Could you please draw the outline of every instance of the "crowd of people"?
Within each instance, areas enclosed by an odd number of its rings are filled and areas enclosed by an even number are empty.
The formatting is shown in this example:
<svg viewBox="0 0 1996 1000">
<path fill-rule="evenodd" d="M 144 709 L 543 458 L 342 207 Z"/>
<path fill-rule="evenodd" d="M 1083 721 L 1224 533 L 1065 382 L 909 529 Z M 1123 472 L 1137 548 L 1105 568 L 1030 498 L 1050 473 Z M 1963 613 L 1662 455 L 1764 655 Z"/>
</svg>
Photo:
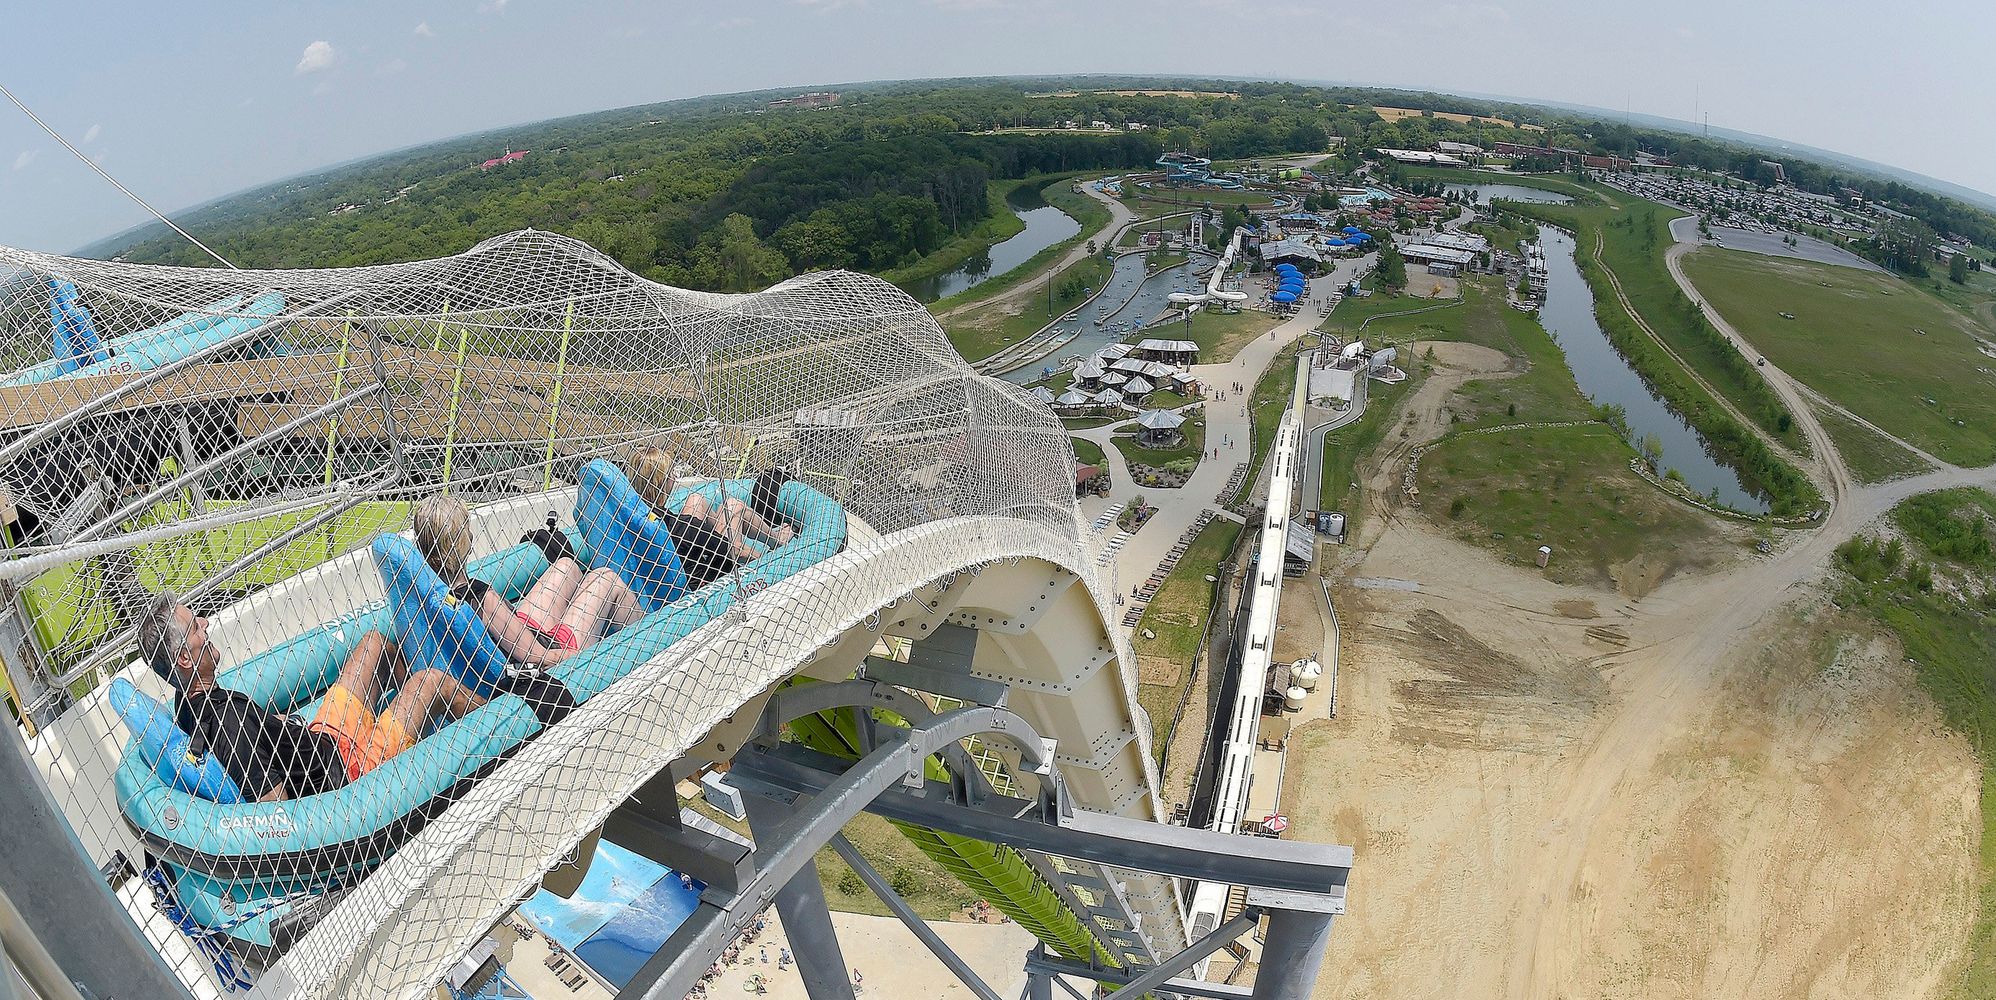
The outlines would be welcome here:
<svg viewBox="0 0 1996 1000">
<path fill-rule="evenodd" d="M 176 724 L 190 736 L 192 753 L 211 753 L 247 798 L 271 802 L 339 789 L 412 747 L 438 719 L 455 720 L 485 704 L 486 699 L 451 673 L 435 668 L 413 671 L 396 642 L 376 630 L 358 640 L 311 719 L 273 712 L 244 693 L 224 688 L 217 679 L 223 653 L 209 633 L 209 622 L 172 592 L 153 596 L 136 629 L 140 655 L 174 690 Z M 644 611 L 629 584 L 610 568 L 585 569 L 566 536 L 552 521 L 520 539 L 541 547 L 549 565 L 516 604 L 468 571 L 472 539 L 470 512 L 460 497 L 441 493 L 421 501 L 412 519 L 416 548 L 456 601 L 471 608 L 511 665 L 498 690 L 523 693 L 548 683 L 546 671 L 641 618 Z M 692 491 L 674 508 L 670 500 L 677 484 L 673 458 L 663 448 L 644 447 L 628 463 L 631 486 L 666 527 L 692 589 L 711 584 L 738 566 L 794 539 L 795 528 L 783 522 L 774 502 L 788 474 L 776 468 L 757 477 L 746 500 L 727 495 L 719 503 Z M 395 693 L 385 708 L 376 708 L 389 690 Z"/>
</svg>

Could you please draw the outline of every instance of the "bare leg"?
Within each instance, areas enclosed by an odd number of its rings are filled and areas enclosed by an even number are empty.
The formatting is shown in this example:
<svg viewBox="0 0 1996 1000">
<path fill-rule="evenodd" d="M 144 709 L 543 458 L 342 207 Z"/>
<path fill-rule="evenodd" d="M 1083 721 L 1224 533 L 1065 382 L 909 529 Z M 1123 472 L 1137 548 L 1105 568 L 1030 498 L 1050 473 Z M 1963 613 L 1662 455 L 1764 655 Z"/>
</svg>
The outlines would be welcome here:
<svg viewBox="0 0 1996 1000">
<path fill-rule="evenodd" d="M 752 546 L 745 545 L 739 519 L 730 519 L 726 511 L 726 504 L 740 504 L 738 500 L 728 499 L 722 509 L 717 509 L 703 496 L 697 493 L 688 497 L 681 510 L 683 515 L 706 521 L 728 543 L 730 555 L 739 562 L 750 561 L 761 555 Z"/>
<path fill-rule="evenodd" d="M 642 615 L 634 594 L 615 573 L 607 570 L 598 570 L 590 573 L 585 579 L 563 620 L 575 634 L 579 645 L 585 649 L 602 636 L 607 622 L 614 621 L 620 625 L 629 625 Z"/>
<path fill-rule="evenodd" d="M 485 699 L 466 688 L 453 677 L 439 670 L 423 670 L 411 677 L 388 707 L 388 712 L 408 733 L 420 736 L 440 710 L 454 719 L 459 718 L 485 703 Z"/>
<path fill-rule="evenodd" d="M 739 532 L 773 547 L 786 543 L 794 537 L 794 531 L 787 525 L 780 528 L 774 528 L 748 504 L 738 499 L 728 497 L 722 512 L 741 528 Z"/>
<path fill-rule="evenodd" d="M 377 703 L 385 684 L 391 681 L 398 685 L 406 678 L 407 666 L 397 647 L 380 632 L 369 630 L 348 656 L 336 680 L 337 685 L 345 688 L 371 711 Z"/>
<path fill-rule="evenodd" d="M 518 610 L 526 613 L 541 625 L 551 627 L 552 622 L 559 621 L 573 599 L 586 571 L 574 559 L 563 557 L 550 566 L 517 606 Z"/>
</svg>

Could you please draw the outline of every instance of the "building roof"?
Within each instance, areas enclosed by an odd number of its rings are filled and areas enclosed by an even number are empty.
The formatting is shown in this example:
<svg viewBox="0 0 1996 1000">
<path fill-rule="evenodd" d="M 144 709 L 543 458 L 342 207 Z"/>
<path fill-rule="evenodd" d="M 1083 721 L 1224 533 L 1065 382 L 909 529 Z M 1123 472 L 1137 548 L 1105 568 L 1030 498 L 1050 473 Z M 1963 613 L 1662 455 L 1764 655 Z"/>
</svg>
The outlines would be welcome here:
<svg viewBox="0 0 1996 1000">
<path fill-rule="evenodd" d="M 1109 368 L 1114 371 L 1139 374 L 1143 373 L 1148 362 L 1132 357 L 1128 357 L 1117 360 Z"/>
<path fill-rule="evenodd" d="M 1307 562 L 1313 559 L 1315 542 L 1310 525 L 1302 517 L 1289 520 L 1285 534 L 1285 556 Z"/>
<path fill-rule="evenodd" d="M 1084 380 L 1091 380 L 1100 378 L 1104 373 L 1104 368 L 1091 360 L 1080 363 L 1075 369 L 1073 374 L 1075 379 Z"/>
<path fill-rule="evenodd" d="M 1071 389 L 1054 400 L 1058 405 L 1071 406 L 1085 405 L 1091 402 L 1092 397 L 1088 394 L 1078 390 Z"/>
<path fill-rule="evenodd" d="M 1133 349 L 1129 344 L 1115 343 L 1104 346 L 1096 352 L 1097 356 L 1112 358 L 1120 358 L 1129 354 Z"/>
<path fill-rule="evenodd" d="M 1467 251 L 1424 243 L 1401 247 L 1400 252 L 1403 257 L 1425 261 L 1466 265 L 1474 260 L 1475 255 Z"/>
<path fill-rule="evenodd" d="M 1106 386 L 1116 386 L 1124 384 L 1132 377 L 1130 373 L 1119 370 L 1114 370 L 1099 376 L 1099 381 Z"/>
<path fill-rule="evenodd" d="M 1264 260 L 1273 260 L 1283 258 L 1300 258 L 1322 263 L 1325 259 L 1322 253 L 1308 242 L 1298 237 L 1292 237 L 1263 244 L 1260 251 Z"/>
<path fill-rule="evenodd" d="M 1195 342 L 1184 340 L 1145 339 L 1137 345 L 1137 350 L 1154 352 L 1175 353 L 1198 353 L 1199 347 Z"/>
<path fill-rule="evenodd" d="M 1119 404 L 1123 402 L 1123 395 L 1115 389 L 1104 389 L 1093 397 L 1092 402 L 1108 405 Z"/>
<path fill-rule="evenodd" d="M 1137 423 L 1143 428 L 1151 430 L 1169 430 L 1179 428 L 1186 421 L 1184 417 L 1174 412 L 1163 410 L 1149 410 L 1141 413 L 1137 419 Z"/>
<path fill-rule="evenodd" d="M 1122 388 L 1127 395 L 1138 396 L 1146 394 L 1154 390 L 1155 386 L 1147 379 L 1141 376 L 1131 378 Z"/>
<path fill-rule="evenodd" d="M 1030 395 L 1034 398 L 1044 403 L 1051 403 L 1055 401 L 1056 397 L 1052 390 L 1048 386 L 1042 385 L 1033 387 L 1030 391 Z"/>
<path fill-rule="evenodd" d="M 1490 245 L 1487 238 L 1473 234 L 1450 232 L 1437 232 L 1428 237 L 1424 242 L 1430 245 L 1480 253 L 1488 250 Z"/>
</svg>

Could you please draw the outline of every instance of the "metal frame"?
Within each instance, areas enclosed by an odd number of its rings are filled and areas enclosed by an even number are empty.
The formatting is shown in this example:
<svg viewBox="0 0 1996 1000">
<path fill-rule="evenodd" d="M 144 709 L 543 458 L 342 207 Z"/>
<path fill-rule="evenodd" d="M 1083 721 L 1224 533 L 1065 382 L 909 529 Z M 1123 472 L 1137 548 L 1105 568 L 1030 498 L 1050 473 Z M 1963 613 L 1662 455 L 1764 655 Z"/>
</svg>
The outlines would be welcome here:
<svg viewBox="0 0 1996 1000">
<path fill-rule="evenodd" d="M 1049 997 L 1063 975 L 1146 991 L 1237 1000 L 1302 1000 L 1316 979 L 1334 916 L 1343 912 L 1352 851 L 1347 847 L 1234 836 L 1075 809 L 1066 792 L 1049 743 L 1013 712 L 985 706 L 934 714 L 916 697 L 874 679 L 788 688 L 771 696 L 754 740 L 737 752 L 727 780 L 748 793 L 755 850 L 710 852 L 688 828 L 654 815 L 660 805 L 613 815 L 609 828 L 635 849 L 679 870 L 717 872 L 693 914 L 646 964 L 620 996 L 662 1000 L 684 996 L 728 944 L 772 901 L 790 932 L 791 948 L 812 1000 L 847 1000 L 852 994 L 813 862 L 818 848 L 828 844 L 979 1000 L 1002 998 L 940 939 L 838 831 L 861 811 L 938 830 L 1091 864 L 1250 887 L 1247 907 L 1177 953 L 1141 967 L 1117 969 L 1050 956 L 1040 947 L 1027 959 L 1028 997 Z M 783 725 L 794 718 L 837 709 L 854 709 L 866 755 L 856 762 L 780 741 Z M 1252 989 L 1183 979 L 1183 974 L 1260 923 L 1269 921 L 1257 982 Z M 996 794 L 959 741 L 1000 735 L 1018 746 L 1021 770 L 1041 778 L 1032 800 Z M 895 710 L 914 724 L 908 730 L 880 725 L 868 708 Z M 923 765 L 939 753 L 949 771 L 948 781 L 927 779 Z"/>
</svg>

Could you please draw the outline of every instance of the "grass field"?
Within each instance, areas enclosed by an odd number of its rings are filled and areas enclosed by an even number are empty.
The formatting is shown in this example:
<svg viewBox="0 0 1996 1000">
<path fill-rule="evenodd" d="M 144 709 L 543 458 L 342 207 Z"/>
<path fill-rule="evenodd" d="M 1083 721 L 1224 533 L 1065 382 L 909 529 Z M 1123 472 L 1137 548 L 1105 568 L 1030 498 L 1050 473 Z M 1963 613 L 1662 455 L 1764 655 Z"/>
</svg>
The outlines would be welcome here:
<svg viewBox="0 0 1996 1000">
<path fill-rule="evenodd" d="M 1454 532 L 1463 541 L 1495 551 L 1511 562 L 1530 566 L 1539 545 L 1551 545 L 1554 554 L 1545 574 L 1557 582 L 1607 583 L 1615 578 L 1613 568 L 1647 553 L 1670 553 L 1711 533 L 1706 517 L 1673 501 L 1626 468 L 1633 451 L 1607 425 L 1592 424 L 1573 427 L 1527 428 L 1446 438 L 1422 457 L 1419 478 L 1423 508 L 1435 523 Z"/>
<path fill-rule="evenodd" d="M 1233 547 L 1244 526 L 1225 518 L 1216 518 L 1200 532 L 1139 619 L 1134 646 L 1140 657 L 1166 661 L 1179 667 L 1173 683 L 1138 683 L 1138 700 L 1152 721 L 1154 754 L 1161 759 L 1169 745 L 1171 722 L 1194 677 L 1193 663 L 1212 608 L 1213 585 L 1205 579 Z M 1145 629 L 1155 633 L 1155 638 L 1144 638 Z"/>
<path fill-rule="evenodd" d="M 1356 522 L 1363 494 L 1354 494 L 1350 485 L 1359 477 L 1355 471 L 1358 461 L 1373 451 L 1382 439 L 1400 400 L 1413 390 L 1421 378 L 1416 367 L 1405 382 L 1395 385 L 1377 384 L 1369 390 L 1366 412 L 1357 421 L 1330 432 L 1325 436 L 1320 471 L 1319 509 L 1345 512 L 1349 522 Z"/>
<path fill-rule="evenodd" d="M 1100 445 L 1091 440 L 1079 437 L 1070 437 L 1078 463 L 1099 466 L 1104 462 L 1105 456 Z"/>
<path fill-rule="evenodd" d="M 1616 203 L 1619 193 L 1582 183 L 1563 176 L 1543 174 L 1519 174 L 1469 169 L 1407 166 L 1401 168 L 1401 176 L 1409 180 L 1430 180 L 1466 184 L 1507 184 L 1567 194 L 1584 203 Z"/>
<path fill-rule="evenodd" d="M 924 920 L 945 920 L 978 897 L 945 868 L 914 845 L 887 820 L 864 813 L 846 824 L 841 831 Z M 816 854 L 816 866 L 828 905 L 834 910 L 888 916 L 893 912 L 866 887 L 829 845 Z"/>
<path fill-rule="evenodd" d="M 1996 461 L 1996 358 L 1978 351 L 1970 320 L 1899 278 L 1880 273 L 1705 247 L 1685 258 L 1686 273 L 1714 306 L 1771 361 L 1816 390 L 1891 433 L 1956 464 L 1983 465 Z"/>
<path fill-rule="evenodd" d="M 1243 488 L 1243 498 L 1252 491 L 1262 465 L 1273 442 L 1273 433 L 1290 403 L 1297 383 L 1295 358 L 1298 354 L 1315 346 L 1315 340 L 1306 336 L 1279 353 L 1255 384 L 1250 397 L 1250 462 Z M 1225 405 L 1232 405 L 1231 398 Z"/>
<path fill-rule="evenodd" d="M 1814 412 L 1855 479 L 1861 483 L 1876 483 L 1929 470 L 1933 467 L 1911 452 L 1843 415 L 1822 406 L 1814 406 Z"/>
<path fill-rule="evenodd" d="M 1032 296 L 1023 303 L 1023 311 L 1015 313 L 999 304 L 991 304 L 945 320 L 944 325 L 952 345 L 966 360 L 977 361 L 989 356 L 1008 344 L 1028 337 L 1061 313 L 1085 301 L 1083 289 L 1100 289 L 1112 273 L 1112 263 L 1101 256 L 1091 256 L 1075 262 L 1052 277 L 1054 289 L 1049 310 L 1049 297 L 1044 294 Z"/>
<path fill-rule="evenodd" d="M 1141 188 L 1126 183 L 1122 199 L 1135 207 L 1138 201 L 1154 206 L 1172 206 L 1166 211 L 1177 211 L 1200 206 L 1209 203 L 1217 208 L 1232 205 L 1266 205 L 1272 200 L 1268 192 L 1197 187 L 1172 188 L 1159 186 L 1150 188 Z"/>
<path fill-rule="evenodd" d="M 1408 118 L 1431 117 L 1463 124 L 1480 121 L 1527 131 L 1544 132 L 1544 127 L 1536 125 L 1515 122 L 1508 119 L 1489 116 L 1472 116 L 1467 114 L 1374 106 L 1373 110 L 1385 121 L 1393 122 Z"/>
<path fill-rule="evenodd" d="M 1137 332 L 1126 338 L 1126 342 L 1133 344 L 1145 339 L 1191 340 L 1200 347 L 1198 362 L 1202 364 L 1219 364 L 1231 361 L 1244 347 L 1282 322 L 1283 318 L 1264 312 L 1246 311 L 1229 314 L 1202 309 L 1192 314 L 1189 324 L 1181 321 Z"/>
<path fill-rule="evenodd" d="M 1963 999 L 1996 996 L 1996 755 L 1996 650 L 1996 584 L 1984 555 L 1978 571 L 1950 574 L 1967 585 L 1956 595 L 1918 583 L 1936 563 L 1960 569 L 1974 569 L 1951 556 L 1947 538 L 1960 538 L 1960 531 L 1933 531 L 1930 514 L 1980 521 L 1985 540 L 1996 515 L 1996 498 L 1983 491 L 1956 490 L 1905 502 L 1892 513 L 1912 543 L 1895 552 L 1869 539 L 1854 539 L 1838 549 L 1839 564 L 1847 574 L 1841 603 L 1865 608 L 1898 637 L 1921 685 L 1933 698 L 1950 724 L 1966 736 L 1983 761 L 1981 802 L 1980 881 L 1977 918 L 1969 936 L 1969 962 L 1949 994 Z"/>
</svg>

